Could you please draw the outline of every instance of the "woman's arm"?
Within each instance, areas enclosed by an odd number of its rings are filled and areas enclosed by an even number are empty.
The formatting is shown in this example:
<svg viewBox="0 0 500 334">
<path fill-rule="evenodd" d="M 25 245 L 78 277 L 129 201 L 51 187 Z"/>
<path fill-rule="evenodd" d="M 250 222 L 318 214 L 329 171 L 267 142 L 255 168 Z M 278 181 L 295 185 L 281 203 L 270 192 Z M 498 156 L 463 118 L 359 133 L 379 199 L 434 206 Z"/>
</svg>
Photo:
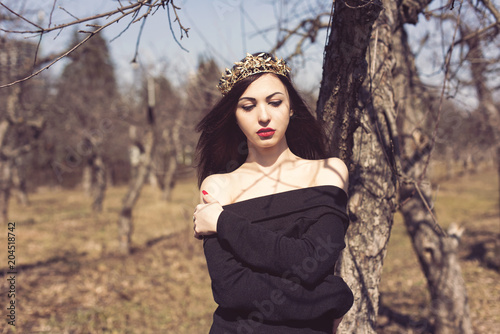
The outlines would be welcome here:
<svg viewBox="0 0 500 334">
<path fill-rule="evenodd" d="M 290 272 L 305 285 L 315 285 L 332 271 L 341 251 L 345 246 L 344 240 L 345 230 L 348 224 L 348 220 L 345 210 L 345 194 L 339 193 L 338 204 L 335 196 L 327 201 L 332 206 L 326 205 L 314 209 L 313 218 L 302 217 L 303 221 L 299 222 L 301 226 L 308 225 L 307 231 L 299 238 L 286 236 L 283 232 L 276 232 L 252 223 L 248 220 L 228 210 L 223 210 L 222 206 L 213 197 L 202 190 L 201 199 L 204 203 L 197 206 L 195 213 L 195 236 L 216 234 L 220 242 L 225 244 L 238 260 L 247 265 L 277 276 Z M 201 186 L 216 189 L 212 184 L 213 180 L 209 177 Z"/>
<path fill-rule="evenodd" d="M 212 288 L 215 302 L 222 307 L 249 312 L 258 311 L 269 321 L 304 320 L 314 319 L 330 311 L 335 319 L 344 315 L 351 306 L 353 302 L 352 292 L 341 278 L 333 275 L 327 276 L 323 281 L 313 288 L 305 288 L 293 275 L 285 273 L 282 277 L 255 271 L 237 261 L 232 254 L 221 246 L 217 238 L 208 236 L 204 241 L 204 247 L 208 268 L 212 281 Z"/>
<path fill-rule="evenodd" d="M 244 218 L 232 212 L 225 210 L 220 214 L 217 226 L 217 237 L 221 243 L 226 245 L 238 260 L 247 265 L 271 274 L 279 276 L 288 272 L 299 279 L 302 284 L 310 286 L 318 284 L 322 279 L 332 272 L 341 250 L 345 247 L 344 238 L 347 217 L 340 214 L 328 208 L 321 208 L 325 213 L 318 218 L 313 220 L 307 231 L 299 238 L 288 237 L 279 232 L 271 231 L 260 225 L 252 224 Z"/>
</svg>

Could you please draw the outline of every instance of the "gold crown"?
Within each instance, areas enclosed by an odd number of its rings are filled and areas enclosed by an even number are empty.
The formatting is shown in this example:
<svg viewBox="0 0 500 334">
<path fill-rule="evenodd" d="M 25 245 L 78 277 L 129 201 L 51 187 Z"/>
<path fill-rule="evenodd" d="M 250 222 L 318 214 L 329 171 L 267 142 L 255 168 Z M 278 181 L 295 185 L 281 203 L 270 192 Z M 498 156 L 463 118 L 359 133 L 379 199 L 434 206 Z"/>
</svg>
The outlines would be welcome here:
<svg viewBox="0 0 500 334">
<path fill-rule="evenodd" d="M 240 62 L 235 62 L 233 68 L 231 69 L 226 68 L 221 78 L 217 87 L 221 92 L 223 96 L 229 92 L 237 82 L 254 74 L 268 72 L 288 77 L 291 70 L 283 59 L 274 59 L 269 53 L 261 53 L 255 56 L 247 53 L 246 57 Z"/>
</svg>

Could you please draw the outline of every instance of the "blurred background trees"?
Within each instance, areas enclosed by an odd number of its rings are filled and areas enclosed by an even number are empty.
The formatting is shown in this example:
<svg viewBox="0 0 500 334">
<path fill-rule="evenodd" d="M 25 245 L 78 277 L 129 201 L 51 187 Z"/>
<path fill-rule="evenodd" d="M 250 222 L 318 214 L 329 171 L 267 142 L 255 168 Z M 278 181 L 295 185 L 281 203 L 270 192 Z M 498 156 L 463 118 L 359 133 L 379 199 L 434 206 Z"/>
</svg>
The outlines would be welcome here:
<svg viewBox="0 0 500 334">
<path fill-rule="evenodd" d="M 36 172 L 36 148 L 37 140 L 43 130 L 45 122 L 44 115 L 48 107 L 46 103 L 48 89 L 42 77 L 13 87 L 0 90 L 0 222 L 8 222 L 8 204 L 12 192 L 16 193 L 18 198 L 24 205 L 28 204 L 27 188 L 28 184 L 28 176 Z M 0 82 L 6 82 L 13 81 L 29 72 L 31 68 L 31 62 L 36 51 L 36 44 L 29 42 L 0 38 Z"/>
<path fill-rule="evenodd" d="M 55 100 L 58 116 L 52 119 L 50 133 L 58 133 L 58 141 L 64 138 L 65 149 L 74 148 L 74 152 L 66 152 L 72 155 L 72 163 L 77 164 L 82 173 L 81 185 L 85 192 L 93 197 L 93 211 L 101 212 L 107 184 L 107 165 L 113 165 L 122 158 L 124 150 L 123 141 L 107 133 L 112 124 L 112 120 L 120 111 L 120 97 L 114 72 L 106 42 L 101 35 L 96 35 L 67 57 L 68 61 L 56 85 L 56 91 Z M 75 30 L 73 45 L 77 45 L 81 41 Z"/>
</svg>

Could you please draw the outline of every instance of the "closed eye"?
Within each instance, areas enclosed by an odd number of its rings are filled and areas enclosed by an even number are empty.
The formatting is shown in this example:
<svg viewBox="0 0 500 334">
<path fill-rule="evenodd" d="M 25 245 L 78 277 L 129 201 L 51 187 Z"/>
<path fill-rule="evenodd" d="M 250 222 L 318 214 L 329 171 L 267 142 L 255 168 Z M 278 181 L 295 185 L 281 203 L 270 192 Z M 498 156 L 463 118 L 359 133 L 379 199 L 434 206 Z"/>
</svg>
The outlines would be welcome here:
<svg viewBox="0 0 500 334">
<path fill-rule="evenodd" d="M 256 106 L 254 105 L 244 105 L 246 106 L 241 106 L 241 108 L 245 111 L 250 111 Z"/>
<path fill-rule="evenodd" d="M 269 104 L 275 107 L 279 107 L 281 105 L 282 101 L 283 100 L 279 100 L 277 101 L 273 101 L 269 102 Z"/>
</svg>

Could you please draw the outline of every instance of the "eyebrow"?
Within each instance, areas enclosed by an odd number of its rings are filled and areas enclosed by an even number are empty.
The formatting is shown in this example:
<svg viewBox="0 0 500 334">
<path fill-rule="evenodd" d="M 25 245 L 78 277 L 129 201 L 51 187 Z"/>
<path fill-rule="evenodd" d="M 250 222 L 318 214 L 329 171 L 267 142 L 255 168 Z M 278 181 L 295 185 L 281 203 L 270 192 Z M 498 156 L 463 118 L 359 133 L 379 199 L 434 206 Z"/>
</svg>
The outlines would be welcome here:
<svg viewBox="0 0 500 334">
<path fill-rule="evenodd" d="M 280 92 L 275 92 L 266 97 L 266 100 L 268 100 L 272 98 L 273 97 L 278 94 L 285 95 L 284 93 Z M 237 101 L 245 100 L 249 100 L 255 102 L 256 100 L 255 98 L 251 97 L 242 97 Z"/>
</svg>

